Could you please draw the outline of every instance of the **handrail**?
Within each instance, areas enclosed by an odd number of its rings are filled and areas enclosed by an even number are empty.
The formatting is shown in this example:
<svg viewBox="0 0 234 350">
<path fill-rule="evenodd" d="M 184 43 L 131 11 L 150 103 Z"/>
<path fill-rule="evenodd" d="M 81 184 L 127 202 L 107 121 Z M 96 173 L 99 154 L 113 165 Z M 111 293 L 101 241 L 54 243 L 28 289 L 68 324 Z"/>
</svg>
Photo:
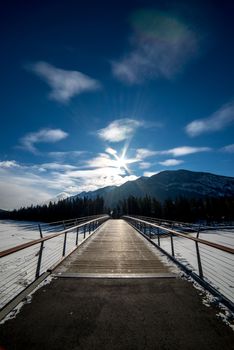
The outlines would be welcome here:
<svg viewBox="0 0 234 350">
<path fill-rule="evenodd" d="M 234 249 L 230 247 L 225 246 L 220 244 L 211 242 L 206 240 L 194 237 L 188 236 L 189 233 L 180 233 L 172 229 L 169 229 L 167 228 L 144 220 L 129 216 L 123 216 L 123 218 L 127 218 L 137 220 L 135 221 L 141 222 L 145 224 L 149 225 L 153 227 L 162 229 L 174 235 L 189 239 L 196 242 L 207 245 L 209 246 L 231 254 L 234 254 Z"/>
<path fill-rule="evenodd" d="M 151 221 L 156 221 L 163 222 L 171 224 L 175 224 L 181 226 L 189 227 L 190 226 L 192 228 L 198 228 L 203 230 L 206 229 L 213 229 L 226 227 L 233 226 L 233 225 L 228 224 L 230 225 L 219 224 L 218 226 L 212 225 L 207 225 L 200 223 L 196 223 L 179 221 L 171 220 L 163 218 L 157 218 L 144 216 L 138 215 L 131 215 L 131 217 L 139 219 L 139 218 L 143 218 L 148 219 Z"/>
<path fill-rule="evenodd" d="M 45 237 L 35 240 L 16 246 L 5 250 L 4 251 L 0 251 L 0 258 L 4 257 L 9 255 L 27 248 L 42 242 L 49 240 L 53 238 L 61 235 L 68 232 L 80 227 L 87 225 L 98 220 L 99 219 L 103 219 L 109 217 L 108 215 L 103 215 L 105 216 L 100 216 L 88 221 L 83 222 L 80 224 L 70 227 L 59 232 L 54 234 L 48 235 L 50 236 Z"/>
<path fill-rule="evenodd" d="M 197 237 L 190 236 L 188 232 L 183 233 L 179 232 L 174 229 L 165 227 L 136 217 L 126 215 L 122 217 L 124 219 L 157 248 L 197 282 L 215 296 L 220 301 L 231 310 L 234 311 L 234 300 L 232 288 L 233 282 L 230 272 L 232 270 L 233 256 L 229 256 L 234 254 L 234 249 L 230 247 L 202 239 L 198 238 L 198 232 Z M 220 250 L 223 254 L 217 254 L 217 251 L 213 252 L 208 250 L 207 246 Z M 195 245 L 193 250 L 191 244 L 185 244 L 186 240 L 193 241 Z M 206 247 L 200 251 L 200 244 Z M 176 240 L 176 237 L 186 239 L 184 240 Z M 229 254 L 224 257 L 224 252 Z M 157 241 L 154 240 L 157 236 Z"/>
<path fill-rule="evenodd" d="M 37 284 L 45 278 L 52 272 L 54 268 L 70 255 L 81 244 L 103 224 L 110 216 L 106 214 L 103 214 L 90 217 L 83 218 L 81 223 L 78 218 L 73 221 L 73 226 L 70 225 L 59 231 L 60 228 L 55 227 L 55 230 L 52 234 L 47 231 L 46 236 L 43 237 L 40 223 L 38 226 L 40 238 L 5 250 L 0 252 L 0 263 L 3 257 L 3 268 L 0 272 L 0 291 L 1 295 L 0 302 L 0 317 L 8 311 L 17 300 L 21 300 L 25 295 L 25 289 Z M 23 250 L 25 250 L 22 255 L 19 253 Z M 11 262 L 14 263 L 11 269 Z M 30 247 L 36 248 L 31 250 Z"/>
</svg>

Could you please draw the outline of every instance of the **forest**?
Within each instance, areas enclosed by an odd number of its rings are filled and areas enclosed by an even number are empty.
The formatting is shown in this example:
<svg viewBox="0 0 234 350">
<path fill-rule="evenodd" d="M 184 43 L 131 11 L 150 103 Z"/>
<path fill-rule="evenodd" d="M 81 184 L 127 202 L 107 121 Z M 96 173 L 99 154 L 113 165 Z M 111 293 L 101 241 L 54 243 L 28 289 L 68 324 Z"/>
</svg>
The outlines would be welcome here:
<svg viewBox="0 0 234 350">
<path fill-rule="evenodd" d="M 208 223 L 215 222 L 228 222 L 234 220 L 234 197 L 222 197 L 192 198 L 178 197 L 176 200 L 168 199 L 161 203 L 154 198 L 148 196 L 139 198 L 131 196 L 124 200 L 119 202 L 115 208 L 109 208 L 105 207 L 103 198 L 98 196 L 94 199 L 90 199 L 86 197 L 62 200 L 57 203 L 50 202 L 48 205 L 40 205 L 21 208 L 20 209 L 7 212 L 0 212 L 0 218 L 3 219 L 50 222 L 75 218 L 106 213 L 110 214 L 114 218 L 118 218 L 124 215 L 138 215 L 173 220 L 187 222 L 193 222 L 204 221 Z"/>
</svg>

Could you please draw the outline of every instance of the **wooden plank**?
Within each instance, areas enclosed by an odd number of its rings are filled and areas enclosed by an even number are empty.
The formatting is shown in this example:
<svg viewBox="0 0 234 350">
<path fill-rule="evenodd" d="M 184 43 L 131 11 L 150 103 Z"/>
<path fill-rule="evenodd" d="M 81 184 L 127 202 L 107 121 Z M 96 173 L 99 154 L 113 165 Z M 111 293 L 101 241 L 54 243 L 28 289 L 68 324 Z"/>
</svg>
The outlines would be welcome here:
<svg viewBox="0 0 234 350">
<path fill-rule="evenodd" d="M 170 272 L 168 267 L 162 263 L 157 254 L 149 245 L 142 236 L 137 233 L 136 230 L 123 220 L 119 219 L 120 220 L 108 220 L 96 234 L 85 244 L 68 258 L 64 262 L 55 272 L 57 274 L 61 273 L 82 274 L 88 275 L 89 274 L 102 275 L 106 274 L 106 276 L 115 274 L 121 276 L 138 275 L 163 274 Z"/>
</svg>

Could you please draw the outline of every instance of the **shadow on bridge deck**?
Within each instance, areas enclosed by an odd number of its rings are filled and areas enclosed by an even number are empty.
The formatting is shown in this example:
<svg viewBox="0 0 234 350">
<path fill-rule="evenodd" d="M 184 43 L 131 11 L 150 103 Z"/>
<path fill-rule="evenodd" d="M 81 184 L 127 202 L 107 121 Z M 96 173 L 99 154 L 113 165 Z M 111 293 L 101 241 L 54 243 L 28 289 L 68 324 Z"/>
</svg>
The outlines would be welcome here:
<svg viewBox="0 0 234 350">
<path fill-rule="evenodd" d="M 25 305 L 17 317 L 0 326 L 0 346 L 7 350 L 36 349 L 64 350 L 127 349 L 141 350 L 146 349 L 182 349 L 223 350 L 230 349 L 234 339 L 232 330 L 216 317 L 214 309 L 203 306 L 199 293 L 191 284 L 177 276 L 172 276 L 169 268 L 162 263 L 158 257 L 140 236 L 129 225 L 122 221 L 110 220 L 63 263 L 56 271 L 56 275 L 61 277 L 55 277 L 50 284 L 44 286 L 35 293 L 31 304 Z M 139 278 L 144 276 L 152 278 Z"/>
</svg>

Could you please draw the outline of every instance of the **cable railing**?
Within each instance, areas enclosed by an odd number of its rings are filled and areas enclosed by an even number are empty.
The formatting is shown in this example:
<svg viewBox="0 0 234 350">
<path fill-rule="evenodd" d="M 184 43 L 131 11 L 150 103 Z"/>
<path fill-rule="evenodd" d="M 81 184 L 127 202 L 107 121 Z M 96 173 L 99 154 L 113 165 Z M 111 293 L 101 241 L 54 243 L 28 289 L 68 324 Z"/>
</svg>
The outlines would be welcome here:
<svg viewBox="0 0 234 350">
<path fill-rule="evenodd" d="M 174 224 L 169 227 L 160 222 L 160 225 L 154 221 L 144 217 L 123 216 L 123 218 L 167 256 L 188 274 L 192 276 L 195 280 L 208 290 L 228 307 L 234 311 L 234 251 L 233 246 L 223 245 L 213 241 L 199 238 L 200 230 L 195 233 L 179 231 L 178 225 L 174 230 Z"/>
<path fill-rule="evenodd" d="M 102 225 L 105 221 L 109 219 L 109 215 L 95 215 L 97 216 L 86 217 L 45 224 L 38 224 L 37 227 L 40 238 L 32 240 L 22 244 L 0 251 L 0 311 L 29 286 L 37 280 L 41 279 L 45 273 L 45 275 L 53 269 L 75 250 L 79 244 Z M 31 225 L 31 229 L 36 227 Z"/>
<path fill-rule="evenodd" d="M 130 215 L 132 217 L 138 218 L 144 220 L 158 224 L 158 225 L 167 227 L 175 229 L 183 230 L 187 232 L 197 232 L 209 230 L 226 229 L 234 229 L 234 223 L 233 221 L 221 222 L 214 222 L 211 224 L 210 222 L 209 226 L 206 222 L 202 221 L 195 223 L 187 222 L 183 222 L 172 220 L 167 219 L 150 217 L 146 216 Z"/>
</svg>

